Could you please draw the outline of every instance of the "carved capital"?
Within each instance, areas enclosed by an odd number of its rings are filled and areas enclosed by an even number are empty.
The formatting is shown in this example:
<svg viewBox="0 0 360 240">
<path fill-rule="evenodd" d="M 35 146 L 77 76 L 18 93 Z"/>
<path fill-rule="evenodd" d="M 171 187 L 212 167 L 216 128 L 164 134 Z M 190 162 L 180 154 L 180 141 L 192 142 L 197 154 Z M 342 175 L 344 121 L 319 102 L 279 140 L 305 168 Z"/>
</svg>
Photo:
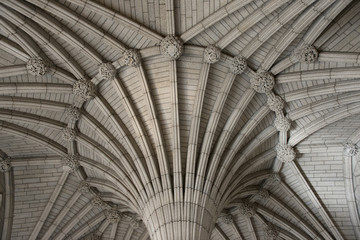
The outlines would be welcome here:
<svg viewBox="0 0 360 240">
<path fill-rule="evenodd" d="M 243 201 L 245 202 L 241 202 L 238 206 L 238 210 L 239 209 L 241 215 L 248 217 L 249 217 L 249 218 L 254 216 L 256 212 L 256 207 L 251 203 L 247 201 Z"/>
<path fill-rule="evenodd" d="M 101 240 L 101 233 L 95 232 L 97 233 L 92 233 L 90 239 L 88 240 Z"/>
<path fill-rule="evenodd" d="M 105 202 L 103 201 L 99 195 L 95 195 L 93 199 L 91 201 L 92 206 L 94 207 L 101 208 L 105 206 Z"/>
<path fill-rule="evenodd" d="M 92 237 L 91 240 L 100 240 L 101 238 L 102 233 L 98 231 L 94 231 L 96 232 L 92 233 Z"/>
<path fill-rule="evenodd" d="M 110 221 L 112 223 L 116 223 L 120 221 L 122 215 L 121 214 L 117 209 L 111 208 L 112 209 L 108 209 L 105 211 L 105 215 L 108 221 Z"/>
<path fill-rule="evenodd" d="M 85 181 L 81 181 L 79 185 L 78 190 L 81 194 L 86 195 L 90 194 L 91 192 L 90 184 L 89 183 Z"/>
<path fill-rule="evenodd" d="M 260 201 L 267 200 L 269 197 L 269 192 L 265 189 L 260 189 L 254 196 L 255 201 Z"/>
<path fill-rule="evenodd" d="M 135 49 L 128 49 L 124 51 L 123 56 L 124 64 L 127 66 L 135 66 L 133 67 L 140 65 L 141 59 L 139 52 Z"/>
<path fill-rule="evenodd" d="M 5 158 L 7 159 L 0 159 L 0 172 L 6 172 L 10 170 L 12 166 L 11 167 L 11 162 L 9 158 Z"/>
<path fill-rule="evenodd" d="M 141 219 L 140 221 L 136 216 L 132 216 L 134 217 L 131 217 L 130 222 L 130 226 L 134 229 L 138 229 L 140 226 Z"/>
<path fill-rule="evenodd" d="M 85 237 L 81 238 L 81 240 L 100 240 L 101 238 L 102 233 L 97 231 L 94 231 L 96 232 L 90 234 Z"/>
<path fill-rule="evenodd" d="M 247 65 L 246 59 L 244 57 L 240 56 L 237 56 L 232 59 L 232 60 L 229 67 L 230 67 L 230 71 L 235 74 L 241 74 L 246 69 Z"/>
<path fill-rule="evenodd" d="M 65 111 L 65 115 L 70 119 L 75 121 L 80 119 L 81 113 L 80 109 L 77 107 L 73 105 L 72 105 L 68 107 L 67 107 Z"/>
<path fill-rule="evenodd" d="M 77 98 L 81 101 L 86 101 L 94 97 L 96 93 L 96 88 L 94 84 L 90 81 L 83 79 L 81 79 L 74 83 L 73 88 L 73 92 Z"/>
<path fill-rule="evenodd" d="M 233 216 L 229 213 L 225 214 L 224 214 L 220 216 L 219 220 L 223 223 L 227 225 L 232 224 L 233 222 Z"/>
<path fill-rule="evenodd" d="M 357 155 L 359 150 L 358 151 L 358 147 L 357 144 L 355 144 L 351 142 L 346 142 L 344 145 L 344 151 L 345 155 L 346 155 L 350 157 L 356 156 Z"/>
<path fill-rule="evenodd" d="M 75 171 L 79 168 L 80 164 L 79 163 L 80 155 L 76 154 L 72 155 L 68 155 L 67 157 L 63 158 L 63 170 L 71 173 Z"/>
<path fill-rule="evenodd" d="M 221 50 L 217 47 L 214 45 L 210 45 L 205 49 L 204 54 L 204 61 L 211 64 L 215 63 L 220 60 L 221 54 Z"/>
<path fill-rule="evenodd" d="M 181 40 L 177 37 L 173 35 L 169 35 L 167 36 L 161 40 L 160 45 L 160 50 L 161 54 L 171 59 L 171 60 L 175 60 L 179 58 L 183 52 L 183 44 Z"/>
<path fill-rule="evenodd" d="M 277 130 L 278 131 L 282 131 L 286 132 L 290 130 L 291 124 L 290 120 L 281 114 L 282 115 L 278 114 L 277 115 L 275 119 L 274 124 L 274 125 Z"/>
<path fill-rule="evenodd" d="M 277 155 L 278 159 L 282 162 L 286 163 L 287 162 L 291 162 L 295 159 L 296 155 L 295 151 L 293 149 L 290 145 L 286 144 L 278 144 L 276 147 Z"/>
<path fill-rule="evenodd" d="M 265 227 L 265 239 L 268 240 L 277 240 L 281 238 L 279 238 L 279 234 L 278 232 L 274 226 L 275 225 L 269 224 Z"/>
<path fill-rule="evenodd" d="M 250 82 L 252 87 L 256 92 L 261 93 L 266 93 L 272 90 L 275 84 L 274 77 L 271 73 L 261 70 L 259 70 L 254 77 L 250 79 Z"/>
<path fill-rule="evenodd" d="M 43 75 L 47 73 L 48 69 L 48 65 L 40 58 L 36 57 L 32 57 L 27 61 L 27 65 L 26 66 L 28 71 L 32 74 L 36 76 Z"/>
<path fill-rule="evenodd" d="M 275 172 L 273 173 L 267 178 L 266 183 L 270 186 L 275 185 L 281 182 L 281 178 L 279 174 L 280 173 Z"/>
<path fill-rule="evenodd" d="M 102 79 L 109 80 L 113 80 L 115 78 L 116 70 L 114 66 L 110 63 L 103 63 L 99 65 L 99 74 L 101 78 Z"/>
<path fill-rule="evenodd" d="M 75 140 L 78 132 L 77 130 L 69 127 L 67 127 L 63 129 L 62 134 L 63 134 L 62 136 L 63 140 L 64 140 L 68 142 L 70 142 Z"/>
</svg>

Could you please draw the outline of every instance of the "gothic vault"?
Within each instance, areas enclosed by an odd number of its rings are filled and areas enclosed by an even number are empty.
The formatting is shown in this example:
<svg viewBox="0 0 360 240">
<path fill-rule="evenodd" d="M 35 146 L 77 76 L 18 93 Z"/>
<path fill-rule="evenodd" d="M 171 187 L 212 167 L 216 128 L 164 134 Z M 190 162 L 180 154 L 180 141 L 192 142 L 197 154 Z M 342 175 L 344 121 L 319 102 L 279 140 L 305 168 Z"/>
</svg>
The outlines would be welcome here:
<svg viewBox="0 0 360 240">
<path fill-rule="evenodd" d="M 358 149 L 360 137 L 360 2 L 355 0 L 61 0 L 1 0 L 0 5 L 0 240 L 66 239 L 139 240 L 205 240 L 276 239 L 297 240 L 302 239 L 337 240 L 360 239 L 360 163 Z"/>
</svg>

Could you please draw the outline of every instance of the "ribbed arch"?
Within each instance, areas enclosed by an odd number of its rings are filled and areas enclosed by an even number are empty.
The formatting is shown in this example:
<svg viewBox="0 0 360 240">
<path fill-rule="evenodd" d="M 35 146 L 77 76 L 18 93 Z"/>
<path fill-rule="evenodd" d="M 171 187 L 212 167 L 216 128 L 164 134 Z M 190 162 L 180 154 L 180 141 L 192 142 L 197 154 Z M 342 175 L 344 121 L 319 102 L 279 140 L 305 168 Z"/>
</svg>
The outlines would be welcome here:
<svg viewBox="0 0 360 240">
<path fill-rule="evenodd" d="M 298 15 L 296 14 L 295 14 L 291 11 L 283 11 L 281 15 L 280 14 L 279 19 L 273 19 L 261 32 L 257 34 L 257 38 L 246 46 L 240 54 L 246 58 L 249 58 L 257 49 L 282 27 L 295 17 Z M 302 11 L 316 1 L 312 0 L 310 1 L 296 1 L 287 7 L 289 9 L 297 9 L 297 13 Z"/>
<path fill-rule="evenodd" d="M 257 220 L 261 222 L 266 226 L 272 225 L 273 226 L 278 230 L 278 235 L 283 238 L 287 240 L 300 239 L 307 239 L 308 235 L 307 237 L 306 235 L 296 232 L 300 230 L 297 227 L 297 231 L 292 231 L 290 226 L 295 226 L 293 225 L 288 223 L 287 220 L 283 219 L 279 220 L 279 218 L 276 222 L 281 224 L 283 226 L 282 222 L 283 223 L 287 223 L 287 230 L 278 227 L 278 225 L 272 224 L 274 216 L 272 216 L 268 213 L 272 211 L 265 208 L 263 208 L 257 212 L 255 216 Z M 271 219 L 272 220 L 266 220 L 265 216 Z"/>
<path fill-rule="evenodd" d="M 5 36 L 0 35 L 0 48 L 6 52 L 23 61 L 27 61 L 30 57 L 29 55 L 14 42 L 9 40 L 10 39 L 3 37 Z"/>
<path fill-rule="evenodd" d="M 0 131 L 13 135 L 16 135 L 25 138 L 27 138 L 42 145 L 47 148 L 60 155 L 61 156 L 65 156 L 67 152 L 66 148 L 60 144 L 40 134 L 30 130 L 8 122 L 2 121 L 0 121 Z"/>
<path fill-rule="evenodd" d="M 0 5 L 0 12 L 10 20 L 13 24 L 18 25 L 20 29 L 29 34 L 34 34 L 32 35 L 36 41 L 40 43 L 46 49 L 54 54 L 57 59 L 62 61 L 62 62 L 67 68 L 74 76 L 79 79 L 86 78 L 86 75 L 83 70 L 80 66 L 73 58 L 54 38 L 47 33 L 34 22 L 30 19 L 27 19 L 16 13 Z"/>
<path fill-rule="evenodd" d="M 5 1 L 4 4 L 22 14 L 28 18 L 31 19 L 47 30 L 55 33 L 65 41 L 66 41 L 75 47 L 86 56 L 86 57 L 94 62 L 94 64 L 99 64 L 102 62 L 102 58 L 94 49 L 81 39 L 69 29 L 61 25 L 60 22 L 51 17 L 44 11 L 38 8 L 34 8 L 30 5 L 22 2 L 15 2 Z"/>
<path fill-rule="evenodd" d="M 34 40 L 25 34 L 25 32 L 17 30 L 16 29 L 13 25 L 4 19 L 0 17 L 0 24 L 2 31 L 8 35 L 4 37 L 6 37 L 17 43 L 18 45 L 22 47 L 25 52 L 31 57 L 41 56 L 45 56 L 44 55 Z M 13 46 L 12 48 L 10 49 L 15 50 Z"/>
<path fill-rule="evenodd" d="M 2 107 L 16 108 L 19 109 L 38 109 L 51 111 L 62 112 L 66 109 L 67 105 L 68 107 L 70 105 L 62 103 L 59 102 L 46 100 L 31 98 L 22 97 L 0 96 L 0 102 Z"/>
<path fill-rule="evenodd" d="M 69 9 L 60 4 L 53 1 L 47 0 L 25 0 L 28 2 L 51 13 L 52 12 L 56 12 L 60 17 L 74 25 L 79 23 L 79 26 L 93 34 L 100 39 L 113 48 L 121 52 L 125 50 L 125 46 L 114 37 L 108 34 L 103 30 L 91 22 L 87 20 L 83 17 L 79 16 Z"/>
<path fill-rule="evenodd" d="M 360 101 L 360 94 L 356 92 L 355 93 L 349 92 L 351 93 L 345 93 L 339 94 L 335 96 L 331 96 L 315 102 L 312 102 L 299 108 L 297 108 L 293 110 L 288 113 L 288 117 L 292 120 L 296 120 L 315 113 L 331 108 L 335 108 Z"/>
<path fill-rule="evenodd" d="M 328 192 L 317 187 L 320 182 L 307 173 L 320 172 L 316 158 L 298 151 L 305 147 L 301 142 L 305 139 L 319 143 L 315 133 L 323 128 L 337 142 L 338 123 L 358 124 L 354 118 L 359 112 L 359 54 L 356 40 L 359 5 L 355 1 L 319 0 L 265 1 L 261 0 L 207 1 L 190 0 L 178 1 L 172 0 L 145 2 L 140 0 L 103 2 L 95 0 L 16 0 L 0 3 L 1 50 L 0 65 L 0 134 L 0 147 L 15 144 L 9 157 L 0 159 L 1 171 L 10 167 L 16 184 L 34 180 L 25 173 L 49 164 L 56 165 L 59 177 L 48 182 L 49 199 L 42 209 L 33 210 L 33 225 L 23 229 L 25 239 L 80 239 L 98 236 L 111 239 L 141 240 L 196 239 L 206 240 L 260 238 L 266 235 L 265 227 L 275 224 L 274 233 L 282 239 L 353 239 L 353 234 L 344 221 L 349 215 L 341 184 L 336 185 L 341 213 L 327 202 Z M 333 161 L 324 160 L 320 167 L 330 167 L 331 173 L 336 172 L 335 182 L 340 179 L 343 168 L 335 155 Z M 258 204 L 257 213 L 249 218 L 243 215 L 247 204 Z M 60 139 L 63 129 L 75 130 L 74 140 Z M 17 145 L 27 144 L 31 147 L 17 151 Z M 135 45 L 139 55 L 127 50 Z M 312 54 L 313 62 L 306 58 L 303 54 Z M 14 233 L 6 235 L 6 240 L 16 237 Z M 274 74 L 274 88 L 271 77 L 263 71 Z M 238 60 L 239 54 L 245 57 L 244 62 Z M 295 155 L 293 160 L 288 156 L 293 150 Z M 21 211 L 14 201 L 16 212 Z M 317 49 L 306 49 L 313 44 Z M 171 37 L 179 33 L 178 40 Z M 332 48 L 342 50 L 333 53 Z M 171 58 L 178 53 L 180 58 Z M 170 35 L 165 39 L 163 33 Z"/>
<path fill-rule="evenodd" d="M 37 115 L 28 113 L 26 113 L 19 111 L 4 109 L 0 109 L 0 119 L 4 121 L 11 122 L 15 121 L 18 122 L 28 124 L 39 125 L 44 126 L 51 129 L 61 130 L 66 127 L 66 124 L 62 122 L 56 121 L 50 118 L 41 117 Z"/>
<path fill-rule="evenodd" d="M 242 34 L 248 30 L 257 23 L 261 21 L 264 18 L 283 5 L 289 2 L 289 0 L 281 1 L 274 0 L 267 2 L 262 5 L 258 7 L 258 9 L 246 18 L 238 25 L 217 42 L 216 45 L 223 49 L 225 48 Z M 293 7 L 292 5 L 288 7 Z M 253 20 L 256 19 L 256 21 Z"/>
<path fill-rule="evenodd" d="M 98 188 L 103 188 L 107 191 L 112 193 L 118 196 L 122 199 L 123 199 L 123 203 L 130 203 L 129 205 L 134 211 L 138 208 L 136 208 L 137 204 L 135 198 L 131 195 L 130 191 L 126 189 L 126 187 L 121 185 L 117 180 L 114 184 L 112 181 L 94 178 L 87 178 L 86 181 L 87 182 L 92 186 Z M 119 187 L 122 191 L 120 192 L 118 191 Z"/>
<path fill-rule="evenodd" d="M 293 133 L 289 140 L 289 144 L 293 146 L 294 146 L 300 142 L 311 134 L 323 128 L 332 123 L 355 114 L 359 113 L 360 111 L 358 108 L 360 104 L 358 103 L 353 103 L 339 108 L 333 111 L 318 118 L 301 128 L 297 131 Z"/>
<path fill-rule="evenodd" d="M 89 148 L 89 149 L 94 151 L 104 158 L 104 159 L 109 165 L 109 166 L 113 167 L 117 174 L 120 176 L 122 184 L 126 185 L 129 189 L 131 193 L 135 196 L 137 195 L 137 191 L 134 183 L 130 181 L 129 177 L 133 177 L 137 178 L 136 173 L 134 172 L 126 172 L 126 171 L 120 160 L 121 159 L 116 158 L 112 153 L 96 142 L 83 134 L 80 133 L 76 138 L 76 141 L 80 144 L 82 144 Z M 138 182 L 137 180 L 136 183 Z"/>
<path fill-rule="evenodd" d="M 222 196 L 223 199 L 226 199 L 227 195 L 236 187 L 231 181 L 235 175 L 238 168 L 239 170 L 241 166 L 246 160 L 247 155 L 257 147 L 269 138 L 273 136 L 276 132 L 276 130 L 271 126 L 262 131 L 259 135 L 248 144 L 243 150 L 238 152 L 233 158 L 235 160 L 229 169 L 230 170 L 228 174 L 227 175 L 226 174 L 221 187 L 219 188 L 220 194 L 218 192 L 218 196 Z M 227 194 L 223 194 L 224 190 L 223 186 L 228 186 L 227 191 L 226 189 Z M 231 182 L 230 186 L 228 184 Z"/>
<path fill-rule="evenodd" d="M 282 36 L 277 42 L 277 43 L 271 50 L 267 55 L 265 59 L 262 64 L 262 68 L 268 70 L 273 64 L 276 60 L 281 54 L 296 37 L 313 21 L 319 16 L 319 12 L 323 12 L 329 7 L 331 6 L 334 1 L 328 0 L 330 1 L 324 0 L 326 1 L 321 1 L 317 2 L 310 8 L 303 13 L 305 14 L 300 15 L 292 25 Z"/>
<path fill-rule="evenodd" d="M 12 94 L 30 93 L 28 92 L 35 93 L 58 93 L 71 94 L 72 92 L 73 87 L 71 85 L 65 84 L 57 84 L 35 83 L 16 83 L 18 84 L 10 83 L 0 83 L 0 94 Z"/>
<path fill-rule="evenodd" d="M 126 17 L 121 15 L 120 14 L 109 9 L 100 4 L 96 3 L 95 1 L 89 0 L 74 0 L 76 1 L 71 1 L 71 2 L 80 6 L 83 6 L 84 8 L 88 8 L 97 13 L 105 16 L 109 18 L 113 21 L 119 22 L 120 24 L 125 26 L 133 30 L 138 34 L 144 35 L 146 37 L 156 42 L 160 41 L 162 38 L 162 36 L 145 27 Z"/>
<path fill-rule="evenodd" d="M 191 39 L 195 36 L 216 23 L 226 16 L 226 14 L 230 14 L 238 9 L 243 7 L 251 1 L 245 0 L 246 1 L 237 0 L 229 3 L 225 6 L 219 9 L 207 17 L 202 20 L 182 34 L 180 37 L 184 42 L 186 42 Z"/>
</svg>

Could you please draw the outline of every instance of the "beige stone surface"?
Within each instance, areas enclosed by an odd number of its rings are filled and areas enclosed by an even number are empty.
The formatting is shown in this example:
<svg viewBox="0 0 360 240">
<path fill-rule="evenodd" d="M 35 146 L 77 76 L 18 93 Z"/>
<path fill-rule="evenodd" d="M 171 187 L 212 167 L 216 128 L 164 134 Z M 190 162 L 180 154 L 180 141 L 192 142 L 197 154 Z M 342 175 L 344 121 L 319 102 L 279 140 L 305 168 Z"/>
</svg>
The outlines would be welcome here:
<svg viewBox="0 0 360 240">
<path fill-rule="evenodd" d="M 0 2 L 0 240 L 48 239 L 161 240 L 318 239 L 360 239 L 360 163 L 358 150 L 360 142 L 360 2 L 355 0 L 32 0 L 6 0 Z"/>
</svg>

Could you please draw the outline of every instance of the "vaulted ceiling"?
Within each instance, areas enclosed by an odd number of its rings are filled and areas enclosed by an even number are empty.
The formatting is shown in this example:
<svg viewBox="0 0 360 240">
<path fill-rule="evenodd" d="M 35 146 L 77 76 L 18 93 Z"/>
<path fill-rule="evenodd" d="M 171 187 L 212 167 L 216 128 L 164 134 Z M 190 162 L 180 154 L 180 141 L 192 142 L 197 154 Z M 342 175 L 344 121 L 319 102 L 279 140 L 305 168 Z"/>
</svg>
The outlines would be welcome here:
<svg viewBox="0 0 360 240">
<path fill-rule="evenodd" d="M 201 239 L 224 240 L 256 239 L 360 239 L 360 164 L 357 144 L 360 140 L 360 1 L 353 0 L 81 0 L 2 0 L 0 7 L 0 239 L 105 239 L 138 240 Z"/>
</svg>

